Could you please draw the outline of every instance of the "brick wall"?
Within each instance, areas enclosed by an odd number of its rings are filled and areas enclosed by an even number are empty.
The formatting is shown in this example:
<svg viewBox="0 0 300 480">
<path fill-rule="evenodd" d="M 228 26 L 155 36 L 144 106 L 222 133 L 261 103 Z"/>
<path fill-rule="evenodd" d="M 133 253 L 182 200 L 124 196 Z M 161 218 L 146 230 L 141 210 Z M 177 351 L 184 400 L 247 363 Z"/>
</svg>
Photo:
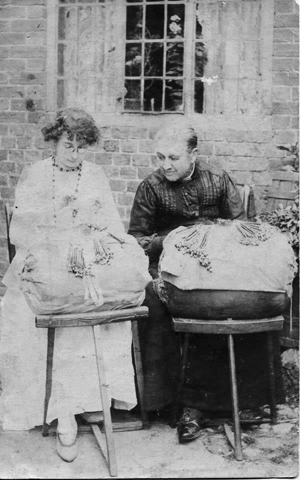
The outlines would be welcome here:
<svg viewBox="0 0 300 480">
<path fill-rule="evenodd" d="M 46 11 L 46 0 L 0 0 L 0 196 L 0 277 L 8 266 L 4 212 L 5 202 L 13 203 L 15 186 L 23 166 L 49 156 L 52 151 L 51 146 L 43 141 L 40 129 L 50 119 L 45 110 Z M 257 207 L 259 211 L 265 210 L 265 198 L 271 182 L 271 172 L 293 162 L 293 158 L 277 148 L 277 146 L 295 144 L 298 138 L 298 8 L 295 0 L 275 0 L 273 58 L 272 115 L 265 118 L 246 118 L 242 115 L 225 118 L 200 116 L 193 118 L 199 137 L 199 149 L 200 157 L 227 170 L 239 184 L 248 183 L 254 186 Z M 101 122 L 102 141 L 98 148 L 86 154 L 90 160 L 102 165 L 108 175 L 116 203 L 123 221 L 127 227 L 135 190 L 142 179 L 156 167 L 153 140 L 155 132 L 166 118 L 134 118 L 131 124 L 102 117 Z"/>
</svg>

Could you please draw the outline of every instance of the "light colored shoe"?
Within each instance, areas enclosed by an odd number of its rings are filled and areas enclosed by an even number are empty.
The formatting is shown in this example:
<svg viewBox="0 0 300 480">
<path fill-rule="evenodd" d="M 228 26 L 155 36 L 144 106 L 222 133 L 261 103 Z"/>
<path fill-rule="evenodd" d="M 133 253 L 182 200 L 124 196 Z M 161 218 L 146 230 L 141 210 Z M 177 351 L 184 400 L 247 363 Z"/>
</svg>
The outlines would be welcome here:
<svg viewBox="0 0 300 480">
<path fill-rule="evenodd" d="M 58 454 L 64 461 L 68 462 L 72 462 L 76 457 L 78 453 L 77 436 L 77 423 L 74 416 L 68 416 L 66 417 L 60 417 L 58 420 L 57 432 L 56 441 L 56 449 Z"/>
<path fill-rule="evenodd" d="M 101 411 L 98 411 L 94 412 L 85 412 L 80 416 L 88 423 L 98 423 L 103 422 L 103 412 Z"/>
</svg>

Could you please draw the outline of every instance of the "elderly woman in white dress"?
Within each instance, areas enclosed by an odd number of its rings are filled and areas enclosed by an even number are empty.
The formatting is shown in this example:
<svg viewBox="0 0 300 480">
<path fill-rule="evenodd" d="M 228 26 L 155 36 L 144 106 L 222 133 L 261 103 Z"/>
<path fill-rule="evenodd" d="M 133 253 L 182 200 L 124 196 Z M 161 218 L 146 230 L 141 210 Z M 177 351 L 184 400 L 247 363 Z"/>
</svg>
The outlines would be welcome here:
<svg viewBox="0 0 300 480">
<path fill-rule="evenodd" d="M 73 108 L 58 113 L 56 121 L 42 130 L 45 140 L 55 140 L 56 155 L 24 169 L 16 189 L 15 202 L 10 232 L 12 242 L 17 248 L 17 253 L 3 280 L 7 288 L 2 304 L 3 319 L 0 350 L 2 393 L 0 400 L 0 412 L 3 430 L 27 430 L 42 424 L 46 368 L 47 330 L 35 328 L 35 314 L 87 312 L 142 305 L 146 286 L 150 279 L 148 272 L 148 261 L 142 250 L 125 231 L 112 197 L 107 179 L 101 167 L 83 160 L 87 147 L 98 142 L 99 132 L 92 117 L 83 111 Z M 92 331 L 89 327 L 57 328 L 53 368 L 52 391 L 48 409 L 47 424 L 57 419 L 57 452 L 66 461 L 73 461 L 77 454 L 77 424 L 75 415 L 102 411 Z M 102 326 L 102 334 L 109 392 L 114 408 L 130 410 L 137 404 L 131 352 L 131 326 L 129 322 Z"/>
</svg>

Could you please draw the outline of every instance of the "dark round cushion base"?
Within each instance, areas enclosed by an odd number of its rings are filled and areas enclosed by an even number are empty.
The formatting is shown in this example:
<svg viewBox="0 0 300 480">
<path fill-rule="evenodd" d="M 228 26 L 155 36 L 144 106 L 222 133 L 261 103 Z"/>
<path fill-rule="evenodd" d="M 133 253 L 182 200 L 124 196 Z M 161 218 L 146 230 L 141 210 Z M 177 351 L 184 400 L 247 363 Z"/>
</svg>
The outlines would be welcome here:
<svg viewBox="0 0 300 480">
<path fill-rule="evenodd" d="M 267 317 L 274 317 L 282 314 L 290 302 L 286 293 L 267 292 L 245 291 L 219 290 L 181 290 L 172 284 L 164 281 L 165 290 L 164 295 L 166 297 L 168 309 L 172 316 L 176 317 L 200 319 L 221 319 L 225 320 L 229 318 L 236 319 L 257 319 Z"/>
</svg>

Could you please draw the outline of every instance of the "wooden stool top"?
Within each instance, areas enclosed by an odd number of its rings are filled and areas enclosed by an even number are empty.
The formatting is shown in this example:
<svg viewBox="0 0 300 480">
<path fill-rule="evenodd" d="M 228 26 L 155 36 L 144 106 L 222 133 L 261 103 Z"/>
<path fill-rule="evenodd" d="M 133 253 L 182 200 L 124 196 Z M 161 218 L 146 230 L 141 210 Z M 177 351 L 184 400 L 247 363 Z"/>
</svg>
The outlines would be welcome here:
<svg viewBox="0 0 300 480">
<path fill-rule="evenodd" d="M 43 315 L 36 315 L 35 322 L 37 328 L 79 327 L 82 326 L 91 326 L 101 324 L 105 324 L 128 321 L 134 321 L 148 318 L 148 307 L 142 306 L 139 307 L 129 308 L 121 310 L 117 310 L 71 314 Z"/>
<path fill-rule="evenodd" d="M 255 319 L 235 320 L 231 319 L 225 320 L 209 320 L 177 318 L 173 318 L 173 324 L 174 330 L 178 332 L 189 333 L 216 334 L 249 334 L 259 332 L 281 330 L 283 327 L 284 318 L 281 316 L 271 318 Z"/>
</svg>

